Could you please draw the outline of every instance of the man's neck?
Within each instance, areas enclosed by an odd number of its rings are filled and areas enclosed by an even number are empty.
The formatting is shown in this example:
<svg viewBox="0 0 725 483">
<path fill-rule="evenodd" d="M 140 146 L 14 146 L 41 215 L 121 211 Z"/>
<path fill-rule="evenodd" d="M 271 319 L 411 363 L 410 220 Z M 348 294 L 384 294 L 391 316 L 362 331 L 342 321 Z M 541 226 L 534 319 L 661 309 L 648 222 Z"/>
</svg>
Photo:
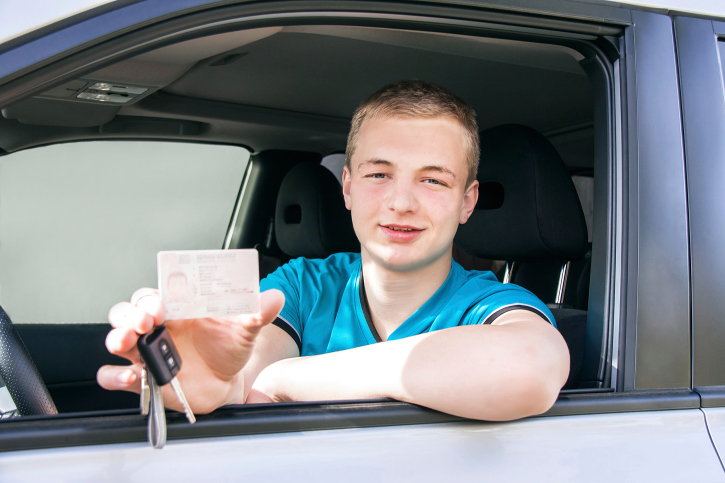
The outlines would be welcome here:
<svg viewBox="0 0 725 483">
<path fill-rule="evenodd" d="M 415 271 L 403 272 L 390 270 L 375 263 L 362 251 L 362 268 L 364 280 L 365 292 L 372 321 L 380 337 L 383 341 L 431 297 L 444 283 L 450 272 L 452 259 L 450 255 L 437 260 L 432 264 Z"/>
</svg>

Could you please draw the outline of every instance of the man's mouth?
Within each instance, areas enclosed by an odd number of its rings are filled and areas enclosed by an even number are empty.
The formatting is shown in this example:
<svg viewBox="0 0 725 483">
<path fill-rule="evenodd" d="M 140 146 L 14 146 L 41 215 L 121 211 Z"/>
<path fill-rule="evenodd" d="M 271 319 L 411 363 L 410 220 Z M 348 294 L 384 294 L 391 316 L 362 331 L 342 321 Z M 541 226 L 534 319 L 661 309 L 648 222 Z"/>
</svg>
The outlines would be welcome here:
<svg viewBox="0 0 725 483">
<path fill-rule="evenodd" d="M 395 231 L 402 232 L 421 231 L 421 229 L 415 227 L 398 225 L 381 225 L 382 227 Z"/>
<path fill-rule="evenodd" d="M 389 241 L 397 243 L 407 243 L 412 242 L 418 238 L 424 230 L 423 228 L 419 228 L 414 226 L 406 225 L 389 224 L 385 225 L 381 224 L 380 227 L 384 235 Z"/>
</svg>

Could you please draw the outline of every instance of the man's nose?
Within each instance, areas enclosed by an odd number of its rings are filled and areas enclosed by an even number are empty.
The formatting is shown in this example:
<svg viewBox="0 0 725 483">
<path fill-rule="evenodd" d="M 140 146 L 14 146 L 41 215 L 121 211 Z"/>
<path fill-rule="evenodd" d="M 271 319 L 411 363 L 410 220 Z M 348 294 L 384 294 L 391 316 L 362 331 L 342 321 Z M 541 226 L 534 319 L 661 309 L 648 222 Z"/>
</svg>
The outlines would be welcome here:
<svg viewBox="0 0 725 483">
<path fill-rule="evenodd" d="M 417 212 L 419 205 L 414 188 L 413 183 L 401 180 L 397 180 L 393 185 L 387 201 L 388 209 L 401 213 L 410 212 Z"/>
</svg>

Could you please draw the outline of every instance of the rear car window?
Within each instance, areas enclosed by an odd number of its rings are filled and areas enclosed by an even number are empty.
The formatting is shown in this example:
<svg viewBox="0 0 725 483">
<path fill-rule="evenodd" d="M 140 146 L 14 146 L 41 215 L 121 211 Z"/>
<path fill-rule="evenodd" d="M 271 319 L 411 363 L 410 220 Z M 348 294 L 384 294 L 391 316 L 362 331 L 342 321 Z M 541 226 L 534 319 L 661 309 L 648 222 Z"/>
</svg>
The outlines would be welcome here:
<svg viewBox="0 0 725 483">
<path fill-rule="evenodd" d="M 106 321 L 109 308 L 118 301 L 127 300 L 138 287 L 156 287 L 156 254 L 159 250 L 206 249 L 221 248 L 249 157 L 249 151 L 237 146 L 146 141 L 95 141 L 62 144 L 26 150 L 0 157 L 0 303 L 15 323 L 97 323 Z"/>
</svg>

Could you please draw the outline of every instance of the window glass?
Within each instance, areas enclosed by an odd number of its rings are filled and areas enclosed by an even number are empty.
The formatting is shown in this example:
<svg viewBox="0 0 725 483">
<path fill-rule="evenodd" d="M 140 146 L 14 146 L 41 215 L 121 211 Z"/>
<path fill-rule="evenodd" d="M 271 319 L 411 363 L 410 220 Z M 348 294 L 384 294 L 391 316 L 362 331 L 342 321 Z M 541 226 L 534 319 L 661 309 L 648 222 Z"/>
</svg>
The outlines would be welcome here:
<svg viewBox="0 0 725 483">
<path fill-rule="evenodd" d="M 18 152 L 0 158 L 0 302 L 15 323 L 97 323 L 106 321 L 109 308 L 119 301 L 128 300 L 133 291 L 143 286 L 156 287 L 156 254 L 158 250 L 209 249 L 221 248 L 250 153 L 241 147 L 202 144 L 131 141 L 97 141 L 55 145 Z"/>
</svg>

